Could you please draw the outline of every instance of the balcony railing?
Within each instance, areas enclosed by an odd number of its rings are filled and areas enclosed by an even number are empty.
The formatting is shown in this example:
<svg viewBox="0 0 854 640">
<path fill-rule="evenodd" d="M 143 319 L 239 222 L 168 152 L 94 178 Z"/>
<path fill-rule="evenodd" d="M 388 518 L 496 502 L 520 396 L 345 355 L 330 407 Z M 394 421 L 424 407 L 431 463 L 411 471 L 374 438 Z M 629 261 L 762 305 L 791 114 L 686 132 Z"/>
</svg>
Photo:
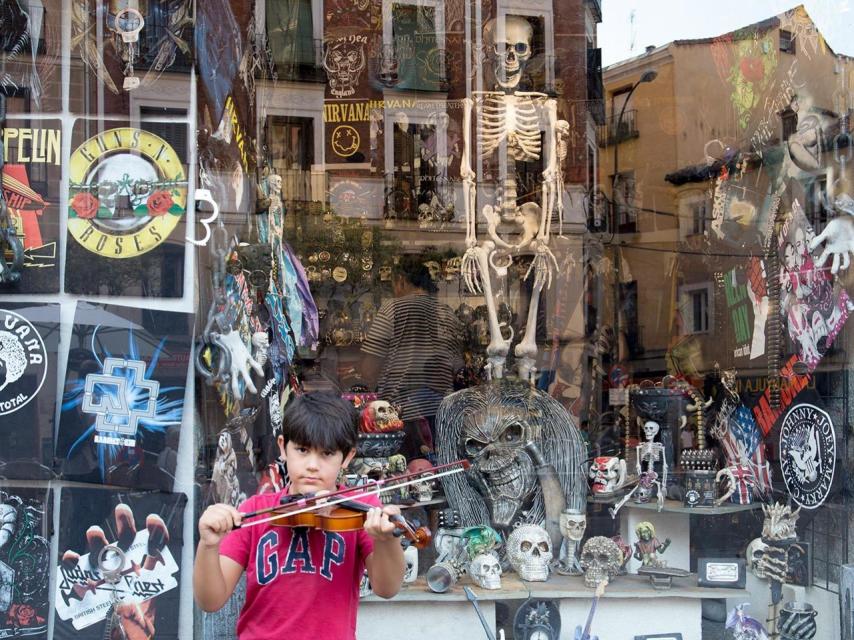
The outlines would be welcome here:
<svg viewBox="0 0 854 640">
<path fill-rule="evenodd" d="M 595 122 L 599 125 L 604 125 L 606 121 L 605 117 L 604 90 L 602 76 L 601 49 L 597 48 L 587 48 L 587 97 L 589 104 L 589 110 Z"/>
<path fill-rule="evenodd" d="M 624 112 L 618 126 L 618 121 L 619 115 L 611 115 L 598 129 L 598 140 L 600 146 L 606 146 L 619 143 L 629 139 L 638 137 L 639 134 L 636 125 L 636 118 L 637 110 L 631 109 Z"/>
<path fill-rule="evenodd" d="M 283 47 L 279 49 L 281 42 L 275 41 L 277 48 L 269 51 L 271 66 L 277 80 L 287 80 L 313 82 L 326 82 L 326 76 L 323 66 L 323 40 L 313 38 L 299 38 L 295 37 L 288 39 Z"/>
</svg>

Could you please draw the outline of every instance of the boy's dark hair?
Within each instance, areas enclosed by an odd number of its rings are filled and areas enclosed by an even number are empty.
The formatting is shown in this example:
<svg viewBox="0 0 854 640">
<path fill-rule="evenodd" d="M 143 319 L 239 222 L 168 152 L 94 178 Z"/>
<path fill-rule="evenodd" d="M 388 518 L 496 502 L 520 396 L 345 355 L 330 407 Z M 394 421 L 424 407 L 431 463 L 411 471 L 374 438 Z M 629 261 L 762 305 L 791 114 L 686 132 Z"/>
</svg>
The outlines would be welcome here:
<svg viewBox="0 0 854 640">
<path fill-rule="evenodd" d="M 437 290 L 437 285 L 431 279 L 429 270 L 425 264 L 429 258 L 421 254 L 402 254 L 397 264 L 393 268 L 393 273 L 402 277 L 412 285 L 422 289 L 429 293 L 435 293 Z"/>
<path fill-rule="evenodd" d="M 286 408 L 282 416 L 282 434 L 286 445 L 290 441 L 303 446 L 332 451 L 340 451 L 346 456 L 357 444 L 357 416 L 354 408 L 350 403 L 331 392 L 311 392 L 295 398 Z"/>
</svg>

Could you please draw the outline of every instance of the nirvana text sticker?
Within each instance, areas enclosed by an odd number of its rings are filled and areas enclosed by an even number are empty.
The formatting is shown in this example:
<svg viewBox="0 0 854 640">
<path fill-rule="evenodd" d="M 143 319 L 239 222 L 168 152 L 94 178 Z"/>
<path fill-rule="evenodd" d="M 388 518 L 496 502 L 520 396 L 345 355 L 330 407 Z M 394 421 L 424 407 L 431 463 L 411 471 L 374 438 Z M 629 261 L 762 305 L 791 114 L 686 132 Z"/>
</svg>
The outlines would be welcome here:
<svg viewBox="0 0 854 640">
<path fill-rule="evenodd" d="M 13 413 L 31 401 L 39 392 L 45 380 L 48 365 L 46 350 L 42 338 L 30 322 L 20 315 L 9 310 L 0 309 L 0 415 Z"/>
<path fill-rule="evenodd" d="M 792 407 L 782 422 L 780 434 L 780 458 L 782 472 L 787 490 L 797 503 L 807 509 L 816 508 L 822 504 L 829 494 L 835 472 L 836 445 L 834 428 L 829 415 L 824 411 L 813 405 L 804 403 Z"/>
</svg>

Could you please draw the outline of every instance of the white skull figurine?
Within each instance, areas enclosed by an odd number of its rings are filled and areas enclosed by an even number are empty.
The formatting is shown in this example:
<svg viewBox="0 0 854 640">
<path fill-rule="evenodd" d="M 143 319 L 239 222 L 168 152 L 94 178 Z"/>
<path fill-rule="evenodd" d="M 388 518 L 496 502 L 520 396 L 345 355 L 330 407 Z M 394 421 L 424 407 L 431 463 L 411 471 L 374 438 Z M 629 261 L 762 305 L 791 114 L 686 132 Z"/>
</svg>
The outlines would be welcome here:
<svg viewBox="0 0 854 640">
<path fill-rule="evenodd" d="M 566 509 L 561 512 L 559 522 L 562 535 L 569 540 L 577 543 L 582 540 L 585 532 L 587 523 L 586 514 L 572 510 Z"/>
<path fill-rule="evenodd" d="M 553 556 L 551 541 L 548 533 L 542 526 L 531 524 L 521 524 L 508 537 L 506 545 L 507 552 L 511 565 L 523 580 L 530 581 L 547 581 L 549 573 L 549 566 Z"/>
<path fill-rule="evenodd" d="M 766 579 L 766 574 L 760 562 L 760 560 L 768 545 L 763 542 L 761 538 L 756 538 L 748 544 L 745 554 L 746 563 L 749 570 L 760 579 Z"/>
<path fill-rule="evenodd" d="M 583 547 L 580 562 L 585 572 L 584 577 L 585 585 L 589 588 L 595 588 L 604 580 L 609 579 L 617 574 L 622 563 L 623 555 L 618 545 L 612 540 L 603 536 L 594 536 L 587 540 Z"/>
<path fill-rule="evenodd" d="M 388 402 L 382 400 L 376 400 L 369 403 L 369 410 L 373 413 L 377 427 L 381 430 L 392 427 L 399 419 L 396 409 Z"/>
<path fill-rule="evenodd" d="M 470 563 L 468 571 L 474 582 L 479 586 L 484 589 L 496 590 L 501 588 L 501 579 L 502 571 L 499 559 L 493 553 L 484 553 L 474 557 Z"/>
<path fill-rule="evenodd" d="M 643 428 L 644 433 L 645 437 L 648 442 L 652 442 L 658 433 L 660 429 L 659 424 L 651 420 L 644 423 Z"/>
<path fill-rule="evenodd" d="M 403 580 L 406 583 L 412 583 L 417 579 L 418 571 L 418 550 L 415 546 L 411 545 L 404 550 L 404 557 L 406 568 Z"/>
<path fill-rule="evenodd" d="M 433 491 L 431 487 L 430 481 L 425 481 L 414 484 L 414 486 L 417 502 L 428 502 L 432 500 L 433 496 Z"/>
<path fill-rule="evenodd" d="M 526 65 L 532 54 L 533 26 L 525 19 L 518 16 L 506 16 L 504 23 L 504 35 L 502 40 L 496 19 L 489 20 L 484 29 L 484 38 L 487 44 L 492 49 L 488 52 L 496 57 L 494 69 L 497 85 L 506 90 L 515 90 L 519 84 Z"/>
</svg>

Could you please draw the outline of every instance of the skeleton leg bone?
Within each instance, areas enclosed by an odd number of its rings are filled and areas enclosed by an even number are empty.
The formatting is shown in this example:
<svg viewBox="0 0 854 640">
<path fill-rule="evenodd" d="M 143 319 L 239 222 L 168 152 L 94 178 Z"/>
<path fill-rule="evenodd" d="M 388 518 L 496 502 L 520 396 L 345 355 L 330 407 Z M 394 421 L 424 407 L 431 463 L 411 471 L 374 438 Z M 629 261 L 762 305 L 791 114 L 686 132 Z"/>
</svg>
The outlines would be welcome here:
<svg viewBox="0 0 854 640">
<path fill-rule="evenodd" d="M 486 349 L 487 357 L 490 368 L 490 374 L 496 378 L 502 378 L 506 359 L 513 337 L 512 326 L 510 330 L 510 337 L 505 339 L 501 331 L 501 326 L 498 321 L 496 304 L 493 295 L 491 277 L 489 269 L 489 256 L 496 249 L 492 241 L 485 241 L 482 246 L 473 247 L 471 254 L 476 262 L 479 273 L 487 308 L 490 334 L 490 341 Z"/>
<path fill-rule="evenodd" d="M 517 367 L 518 377 L 522 380 L 527 380 L 533 384 L 536 373 L 535 365 L 537 353 L 536 336 L 537 316 L 540 296 L 545 284 L 545 280 L 537 275 L 534 280 L 534 284 L 529 305 L 524 337 L 516 346 L 514 352 L 518 360 Z"/>
</svg>

